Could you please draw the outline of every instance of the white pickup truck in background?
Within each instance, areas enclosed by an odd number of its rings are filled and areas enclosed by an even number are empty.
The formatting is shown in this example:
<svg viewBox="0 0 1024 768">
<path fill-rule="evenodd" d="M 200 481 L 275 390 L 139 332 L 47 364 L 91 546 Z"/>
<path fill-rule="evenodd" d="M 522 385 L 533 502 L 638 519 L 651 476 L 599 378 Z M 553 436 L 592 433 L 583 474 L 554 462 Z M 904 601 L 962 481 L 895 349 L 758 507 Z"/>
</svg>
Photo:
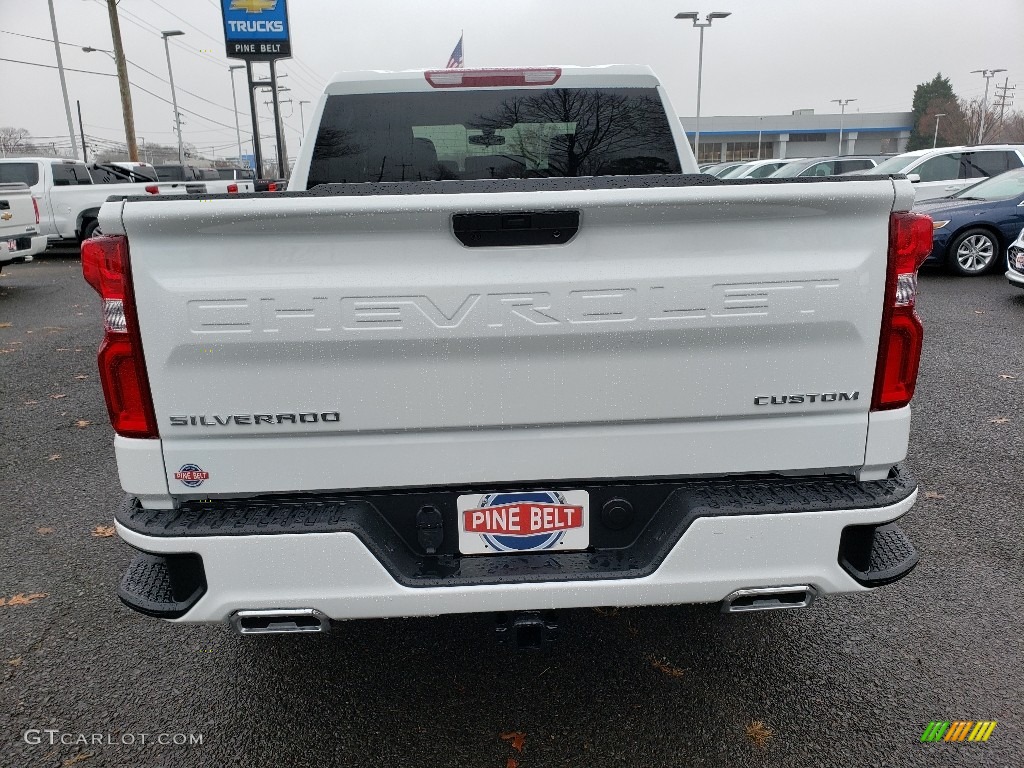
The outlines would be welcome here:
<svg viewBox="0 0 1024 768">
<path fill-rule="evenodd" d="M 40 217 L 38 205 L 27 185 L 20 183 L 0 183 L 0 269 L 12 263 L 23 263 L 32 261 L 33 256 L 44 251 L 47 245 L 47 238 L 38 231 Z"/>
<path fill-rule="evenodd" d="M 28 185 L 40 208 L 40 231 L 52 242 L 64 240 L 80 240 L 93 236 L 98 226 L 98 212 L 104 201 L 111 195 L 140 195 L 143 187 L 136 183 L 112 184 L 95 184 L 85 163 L 81 161 L 43 157 L 0 158 L 0 182 L 19 182 Z"/>
<path fill-rule="evenodd" d="M 171 196 L 193 194 L 254 192 L 253 181 L 223 181 L 216 179 L 198 182 L 156 182 L 95 183 L 86 164 L 76 160 L 41 157 L 0 158 L 0 183 L 25 183 L 32 191 L 32 195 L 39 201 L 41 216 L 41 231 L 51 242 L 88 239 L 98 231 L 98 216 L 100 208 L 108 197 L 146 194 Z"/>
<path fill-rule="evenodd" d="M 654 74 L 644 66 L 345 74 L 334 79 L 319 102 L 286 193 L 113 200 L 99 214 L 104 234 L 83 246 L 84 275 L 102 297 L 106 327 L 99 363 L 126 501 L 115 517 L 118 534 L 139 552 L 122 579 L 119 595 L 128 606 L 152 616 L 191 622 L 229 621 L 242 633 L 324 631 L 331 620 L 494 611 L 506 617 L 500 628 L 520 646 L 545 642 L 552 627 L 547 609 L 717 602 L 728 612 L 807 606 L 820 594 L 864 591 L 907 575 L 918 555 L 895 521 L 915 504 L 917 484 L 903 466 L 923 331 L 914 309 L 917 269 L 931 248 L 931 220 L 910 212 L 915 193 L 903 177 L 720 180 L 699 174 L 681 126 Z"/>
</svg>

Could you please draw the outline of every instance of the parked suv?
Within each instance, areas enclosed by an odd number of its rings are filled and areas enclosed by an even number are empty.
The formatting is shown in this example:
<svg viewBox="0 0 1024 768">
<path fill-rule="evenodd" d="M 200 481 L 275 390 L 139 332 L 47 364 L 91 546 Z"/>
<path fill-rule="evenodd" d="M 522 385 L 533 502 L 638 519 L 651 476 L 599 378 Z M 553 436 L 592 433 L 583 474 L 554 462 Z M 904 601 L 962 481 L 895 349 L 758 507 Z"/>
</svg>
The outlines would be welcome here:
<svg viewBox="0 0 1024 768">
<path fill-rule="evenodd" d="M 833 176 L 854 172 L 870 170 L 876 166 L 877 162 L 874 158 L 864 156 L 842 157 L 833 157 L 805 158 L 795 160 L 783 166 L 769 176 L 779 178 L 810 177 Z"/>
<path fill-rule="evenodd" d="M 864 174 L 882 174 L 903 173 L 913 182 L 917 201 L 949 196 L 956 192 L 981 180 L 1024 166 L 1024 145 L 981 145 L 948 147 L 913 151 L 891 158 Z"/>
</svg>

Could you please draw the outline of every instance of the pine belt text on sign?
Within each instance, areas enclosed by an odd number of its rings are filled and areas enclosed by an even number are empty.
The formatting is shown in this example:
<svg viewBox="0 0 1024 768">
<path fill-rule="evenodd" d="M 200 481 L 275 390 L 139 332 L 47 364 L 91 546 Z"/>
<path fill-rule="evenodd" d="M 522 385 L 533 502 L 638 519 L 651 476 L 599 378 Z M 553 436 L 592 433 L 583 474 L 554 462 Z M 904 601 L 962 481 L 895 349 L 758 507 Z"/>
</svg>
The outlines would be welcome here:
<svg viewBox="0 0 1024 768">
<path fill-rule="evenodd" d="M 518 535 L 526 536 L 583 527 L 583 507 L 576 505 L 543 504 L 526 502 L 491 507 L 470 509 L 464 511 L 465 530 L 470 533 Z"/>
</svg>

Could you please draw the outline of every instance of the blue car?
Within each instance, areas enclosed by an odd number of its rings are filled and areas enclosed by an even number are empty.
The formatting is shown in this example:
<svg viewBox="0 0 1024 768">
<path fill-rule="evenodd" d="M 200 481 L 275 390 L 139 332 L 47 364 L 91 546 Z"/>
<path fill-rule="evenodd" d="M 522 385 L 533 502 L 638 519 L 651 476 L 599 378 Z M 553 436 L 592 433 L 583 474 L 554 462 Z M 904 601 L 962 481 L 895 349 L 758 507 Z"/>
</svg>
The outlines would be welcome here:
<svg viewBox="0 0 1024 768">
<path fill-rule="evenodd" d="M 1024 169 L 1016 169 L 986 180 L 958 192 L 950 197 L 926 200 L 916 205 L 913 210 L 930 215 L 934 222 L 933 249 L 925 264 L 943 265 L 953 273 L 964 276 L 980 275 L 1004 261 L 1002 256 L 1024 226 Z"/>
</svg>

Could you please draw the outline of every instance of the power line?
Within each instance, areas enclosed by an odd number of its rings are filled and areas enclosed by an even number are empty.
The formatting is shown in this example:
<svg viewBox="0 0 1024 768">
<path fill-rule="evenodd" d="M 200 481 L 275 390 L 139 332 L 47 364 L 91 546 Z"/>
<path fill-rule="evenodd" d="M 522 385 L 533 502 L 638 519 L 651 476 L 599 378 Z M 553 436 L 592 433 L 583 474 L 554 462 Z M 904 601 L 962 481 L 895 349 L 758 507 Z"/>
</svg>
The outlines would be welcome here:
<svg viewBox="0 0 1024 768">
<path fill-rule="evenodd" d="M 0 61 L 4 61 L 32 66 L 41 67 L 52 69 L 58 69 L 57 65 L 50 65 L 0 57 Z M 116 74 L 107 73 L 63 67 L 64 71 L 89 74 L 110 77 L 117 77 Z"/>
</svg>

